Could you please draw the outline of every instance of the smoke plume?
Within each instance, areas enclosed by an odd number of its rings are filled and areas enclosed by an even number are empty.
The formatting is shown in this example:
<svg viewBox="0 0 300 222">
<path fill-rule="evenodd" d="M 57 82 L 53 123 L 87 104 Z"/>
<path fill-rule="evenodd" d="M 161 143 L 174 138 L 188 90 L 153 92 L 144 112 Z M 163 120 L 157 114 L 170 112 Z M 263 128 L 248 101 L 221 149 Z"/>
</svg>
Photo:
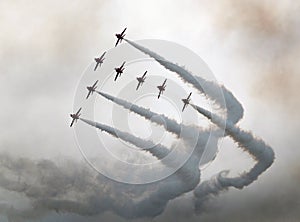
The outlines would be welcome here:
<svg viewBox="0 0 300 222">
<path fill-rule="evenodd" d="M 274 160 L 274 153 L 271 147 L 266 144 L 265 142 L 258 138 L 254 137 L 252 133 L 243 130 L 233 124 L 229 121 L 225 122 L 222 118 L 196 105 L 192 105 L 193 108 L 213 122 L 213 123 L 222 128 L 225 127 L 226 134 L 230 136 L 238 145 L 238 147 L 249 153 L 256 162 L 257 162 L 252 169 L 248 172 L 244 173 L 238 177 L 230 178 L 226 177 L 229 171 L 223 171 L 219 173 L 216 177 L 208 181 L 205 181 L 193 191 L 196 198 L 196 210 L 200 211 L 203 203 L 212 195 L 216 195 L 230 187 L 234 187 L 240 189 L 250 184 L 254 181 L 265 171 L 271 166 Z"/>
</svg>

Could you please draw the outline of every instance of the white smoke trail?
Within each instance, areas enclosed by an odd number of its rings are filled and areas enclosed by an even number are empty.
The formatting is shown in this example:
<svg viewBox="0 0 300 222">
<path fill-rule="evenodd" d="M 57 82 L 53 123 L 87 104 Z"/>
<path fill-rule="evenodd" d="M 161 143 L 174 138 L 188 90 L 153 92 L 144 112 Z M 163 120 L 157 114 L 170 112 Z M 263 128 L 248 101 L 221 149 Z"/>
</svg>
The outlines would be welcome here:
<svg viewBox="0 0 300 222">
<path fill-rule="evenodd" d="M 221 172 L 218 176 L 211 180 L 203 183 L 197 188 L 195 189 L 194 193 L 196 197 L 196 208 L 200 209 L 202 203 L 212 194 L 217 194 L 222 190 L 226 189 L 231 186 L 235 187 L 240 189 L 250 184 L 272 164 L 274 159 L 274 153 L 272 149 L 261 140 L 256 138 L 249 132 L 245 132 L 234 125 L 236 123 L 243 117 L 243 108 L 241 105 L 231 92 L 227 90 L 224 86 L 220 86 L 213 82 L 204 79 L 198 76 L 195 76 L 184 68 L 178 65 L 168 61 L 159 55 L 144 47 L 128 40 L 126 40 L 129 44 L 153 58 L 159 63 L 167 69 L 178 74 L 183 81 L 192 84 L 199 92 L 204 94 L 216 103 L 223 109 L 227 111 L 227 123 L 219 117 L 197 106 L 193 106 L 197 111 L 203 114 L 222 129 L 225 128 L 226 133 L 237 142 L 239 146 L 248 152 L 257 162 L 253 168 L 248 173 L 244 173 L 241 177 L 231 178 L 224 177 L 229 172 L 225 171 Z M 216 93 L 221 89 L 225 98 L 220 97 L 220 94 Z M 225 107 L 222 101 L 222 99 L 225 99 Z"/>
<path fill-rule="evenodd" d="M 126 218 L 146 217 L 150 216 L 151 217 L 156 216 L 162 213 L 165 208 L 167 203 L 171 200 L 181 195 L 194 189 L 199 182 L 200 178 L 200 171 L 197 172 L 193 171 L 193 175 L 190 179 L 191 174 L 190 169 L 184 166 L 172 175 L 160 182 L 155 193 L 139 201 L 135 202 L 130 201 L 125 203 L 124 202 L 122 206 L 114 207 L 114 210 L 120 215 Z M 155 144 L 151 141 L 145 140 L 137 137 L 126 132 L 124 132 L 109 126 L 82 118 L 79 119 L 90 125 L 108 133 L 113 136 L 121 139 L 132 144 L 149 152 L 153 155 L 160 159 L 164 158 L 165 156 L 169 154 L 169 150 L 160 144 Z M 47 201 L 47 206 L 51 205 L 53 207 L 62 204 L 62 208 L 66 206 L 69 206 L 73 208 L 77 207 L 77 203 L 68 201 L 60 202 L 62 201 Z M 167 166 L 172 167 L 178 165 L 167 161 L 163 163 Z M 79 206 L 78 208 L 86 212 L 84 206 Z M 67 210 L 70 212 L 70 209 Z"/>
<path fill-rule="evenodd" d="M 259 138 L 254 137 L 252 133 L 243 130 L 233 124 L 232 122 L 228 121 L 227 122 L 218 116 L 196 105 L 191 104 L 193 108 L 205 116 L 215 124 L 220 127 L 225 129 L 226 134 L 230 136 L 238 145 L 242 149 L 250 154 L 257 163 L 254 166 L 249 172 L 246 172 L 241 175 L 242 176 L 231 178 L 226 177 L 229 171 L 223 171 L 219 173 L 216 177 L 211 180 L 203 182 L 194 190 L 194 194 L 196 198 L 196 209 L 199 213 L 203 203 L 212 195 L 216 195 L 230 187 L 234 187 L 240 189 L 250 184 L 256 180 L 259 176 L 271 166 L 274 160 L 275 156 L 272 148 Z"/>
<path fill-rule="evenodd" d="M 167 159 L 169 160 L 164 160 L 165 157 L 170 153 L 169 149 L 164 146 L 160 144 L 156 144 L 151 141 L 140 138 L 135 136 L 131 134 L 117 129 L 107 125 L 92 121 L 82 118 L 79 119 L 90 125 L 108 133 L 113 136 L 117 138 L 119 138 L 126 142 L 128 142 L 145 151 L 149 152 L 154 156 L 161 160 L 164 165 L 171 168 L 177 167 L 179 163 L 173 160 Z M 179 178 L 183 180 L 187 184 L 186 178 L 188 177 L 190 178 L 190 182 L 193 181 L 198 181 L 199 183 L 199 177 L 198 173 L 192 173 L 196 170 L 195 169 L 191 169 L 189 165 L 189 161 L 191 162 L 194 161 L 193 156 L 192 158 L 183 165 L 175 174 L 177 174 Z M 180 153 L 177 154 L 180 155 Z"/>
<path fill-rule="evenodd" d="M 184 175 L 183 178 L 189 177 L 193 181 L 197 181 L 200 175 L 199 164 L 203 151 L 207 144 L 208 138 L 210 139 L 210 143 L 208 149 L 212 147 L 217 147 L 218 139 L 223 136 L 222 132 L 217 130 L 212 132 L 202 131 L 197 135 L 193 134 L 194 128 L 189 127 L 189 130 L 184 130 L 187 132 L 179 138 L 185 141 L 187 145 L 191 145 L 188 142 L 190 137 L 197 138 L 197 143 L 195 144 L 195 148 L 190 157 L 186 162 L 182 168 L 180 169 Z M 129 102 L 105 93 L 96 91 L 100 95 L 131 111 L 140 115 L 151 121 L 161 124 L 163 123 L 160 118 L 153 120 L 152 116 L 159 116 L 159 114 L 154 113 L 149 110 L 131 103 Z M 179 132 L 179 125 L 173 120 L 171 120 L 163 115 L 161 115 L 166 122 L 165 129 L 171 132 Z M 138 147 L 142 147 L 142 145 L 137 145 Z M 177 131 L 172 127 L 176 127 Z M 103 126 L 99 127 L 103 129 Z M 110 131 L 114 131 L 111 128 Z M 192 172 L 197 172 L 196 174 Z M 94 123 L 91 123 L 92 126 Z"/>
<path fill-rule="evenodd" d="M 103 92 L 96 91 L 98 94 L 111 101 L 143 117 L 159 125 L 164 126 L 166 130 L 173 133 L 179 137 L 181 132 L 181 124 L 177 123 L 175 120 L 171 119 L 166 116 L 162 114 L 158 114 L 151 111 L 150 110 L 143 107 L 138 106 L 132 103 L 119 98 L 113 96 Z"/>
<path fill-rule="evenodd" d="M 167 69 L 175 73 L 185 82 L 189 83 L 195 87 L 200 93 L 204 94 L 213 101 L 217 104 L 225 111 L 227 111 L 227 119 L 236 124 L 243 116 L 243 107 L 230 91 L 223 86 L 221 86 L 214 82 L 206 80 L 199 76 L 195 76 L 184 68 L 167 60 L 161 56 L 150 50 L 138 44 L 127 39 L 124 40 L 137 49 L 148 55 L 156 60 L 160 64 Z"/>
<path fill-rule="evenodd" d="M 180 124 L 164 115 L 153 112 L 149 109 L 136 105 L 130 102 L 103 92 L 96 91 L 98 94 L 111 101 L 123 107 L 128 110 L 133 112 L 139 115 L 152 122 L 162 126 L 169 132 L 174 133 L 178 138 L 182 139 L 186 142 L 195 142 L 195 137 L 199 135 L 200 133 L 202 137 L 198 136 L 203 142 L 207 141 L 207 138 L 203 137 L 208 133 L 208 130 L 205 130 L 199 127 L 195 126 L 186 125 L 182 123 Z M 215 135 L 216 135 L 220 132 L 216 132 Z M 211 133 L 210 130 L 209 133 Z"/>
<path fill-rule="evenodd" d="M 79 119 L 82 120 L 82 121 L 103 131 L 104 131 L 117 138 L 119 138 L 126 142 L 128 142 L 136 146 L 137 147 L 149 152 L 154 156 L 158 158 L 158 159 L 162 159 L 168 155 L 170 151 L 169 150 L 169 149 L 164 146 L 160 144 L 156 144 L 151 141 L 142 139 L 131 134 L 117 129 L 107 125 L 95 122 L 82 118 Z"/>
<path fill-rule="evenodd" d="M 194 151 L 192 153 L 192 158 L 187 162 L 190 164 L 189 169 L 198 169 L 200 161 L 202 157 L 205 148 L 209 149 L 216 150 L 217 145 L 218 141 L 223 135 L 223 131 L 219 129 L 214 130 L 210 129 L 205 130 L 199 127 L 182 124 L 177 123 L 175 120 L 169 118 L 164 115 L 155 113 L 150 110 L 143 107 L 138 106 L 130 102 L 113 96 L 103 92 L 95 91 L 100 95 L 109 100 L 145 118 L 150 121 L 158 124 L 163 126 L 167 131 L 173 133 L 179 137 L 184 143 L 188 148 L 194 147 Z"/>
</svg>

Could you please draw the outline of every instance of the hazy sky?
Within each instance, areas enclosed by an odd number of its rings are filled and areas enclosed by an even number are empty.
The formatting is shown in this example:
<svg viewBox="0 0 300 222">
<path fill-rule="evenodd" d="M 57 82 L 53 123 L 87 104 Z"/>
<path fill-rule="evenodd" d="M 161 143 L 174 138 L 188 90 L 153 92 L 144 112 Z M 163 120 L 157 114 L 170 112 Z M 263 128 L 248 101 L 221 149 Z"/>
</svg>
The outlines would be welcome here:
<svg viewBox="0 0 300 222">
<path fill-rule="evenodd" d="M 73 130 L 69 128 L 69 113 L 73 111 L 73 100 L 77 84 L 83 71 L 96 55 L 113 47 L 115 42 L 114 34 L 127 27 L 127 37 L 132 40 L 147 39 L 161 39 L 176 42 L 196 52 L 208 65 L 220 83 L 225 85 L 241 102 L 245 111 L 244 116 L 239 125 L 265 140 L 275 150 L 276 158 L 273 166 L 253 184 L 241 191 L 233 189 L 212 201 L 212 209 L 200 216 L 192 216 L 192 204 L 184 197 L 172 201 L 164 214 L 156 218 L 155 221 L 174 220 L 174 216 L 192 220 L 215 221 L 296 221 L 299 216 L 300 192 L 297 188 L 300 180 L 298 138 L 300 130 L 299 112 L 300 56 L 300 4 L 295 1 L 288 0 L 272 1 L 245 0 L 197 1 L 116 1 L 16 1 L 0 1 L 0 97 L 2 110 L 0 116 L 0 149 L 17 157 L 25 157 L 36 159 L 70 158 L 78 161 L 82 158 L 75 142 Z M 223 169 L 231 169 L 237 173 L 249 168 L 252 163 L 250 157 L 238 150 L 233 142 L 226 138 L 215 161 L 203 173 L 203 178 L 207 178 Z M 52 213 L 41 221 L 80 221 L 82 217 Z M 124 220 L 110 213 L 97 217 L 122 221 Z M 14 194 L 7 195 L 4 190 L 0 190 L 1 197 L 12 198 Z M 88 217 L 86 221 L 97 221 L 93 217 Z"/>
</svg>

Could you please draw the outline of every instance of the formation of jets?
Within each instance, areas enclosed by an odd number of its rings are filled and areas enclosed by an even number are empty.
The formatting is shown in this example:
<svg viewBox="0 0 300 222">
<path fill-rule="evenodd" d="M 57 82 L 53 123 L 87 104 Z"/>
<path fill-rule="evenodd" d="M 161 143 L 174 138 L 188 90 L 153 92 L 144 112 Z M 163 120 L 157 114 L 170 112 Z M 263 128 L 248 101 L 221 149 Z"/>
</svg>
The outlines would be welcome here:
<svg viewBox="0 0 300 222">
<path fill-rule="evenodd" d="M 99 57 L 94 58 L 96 64 L 94 68 L 95 72 L 100 65 L 101 68 L 101 66 L 104 61 L 106 52 L 105 52 Z M 114 79 L 115 82 L 119 77 L 120 77 L 123 72 L 125 68 L 124 66 L 126 62 L 124 61 L 120 67 L 115 68 L 116 75 Z M 145 82 L 147 71 L 145 71 L 143 75 L 139 77 L 136 77 L 138 84 L 136 88 L 137 91 L 143 84 Z M 97 87 L 98 80 L 91 86 L 87 86 L 88 93 L 86 99 L 88 99 L 90 95 L 92 95 L 95 91 Z M 70 115 L 72 119 L 70 126 L 71 127 L 73 126 L 74 122 L 78 122 L 77 121 L 80 117 L 80 112 L 82 108 L 81 108 L 75 113 Z M 115 47 L 120 43 L 121 43 L 125 36 L 125 32 L 127 28 L 126 28 L 119 34 L 114 34 L 117 38 L 117 43 L 116 41 Z M 158 96 L 158 100 L 160 97 L 166 89 L 166 85 L 167 79 L 165 79 L 162 85 L 157 86 L 157 87 L 159 91 Z M 190 102 L 190 98 L 192 93 L 190 93 L 187 98 L 182 99 L 183 104 L 184 103 L 182 111 L 183 111 Z"/>
</svg>

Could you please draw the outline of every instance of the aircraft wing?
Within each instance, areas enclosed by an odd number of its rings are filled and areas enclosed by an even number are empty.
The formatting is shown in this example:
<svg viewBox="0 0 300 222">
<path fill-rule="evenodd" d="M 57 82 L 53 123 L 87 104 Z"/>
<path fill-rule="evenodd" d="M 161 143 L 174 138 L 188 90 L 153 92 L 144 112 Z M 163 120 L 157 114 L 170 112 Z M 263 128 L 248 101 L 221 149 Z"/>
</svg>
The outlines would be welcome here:
<svg viewBox="0 0 300 222">
<path fill-rule="evenodd" d="M 165 79 L 162 85 L 165 86 L 167 79 Z"/>
<path fill-rule="evenodd" d="M 73 119 L 70 125 L 71 128 L 74 123 L 75 119 Z"/>
<path fill-rule="evenodd" d="M 120 40 L 121 39 L 118 39 L 115 45 L 115 48 L 117 46 Z"/>
<path fill-rule="evenodd" d="M 92 88 L 94 88 L 98 82 L 98 80 L 93 84 Z"/>
<path fill-rule="evenodd" d="M 114 79 L 114 81 L 116 81 L 119 75 L 118 73 L 117 73 Z"/>
<path fill-rule="evenodd" d="M 139 88 L 141 83 L 139 82 L 136 88 L 137 91 L 138 89 Z"/>
<path fill-rule="evenodd" d="M 161 90 L 160 90 L 158 95 L 158 99 L 159 99 L 161 94 Z"/>
<path fill-rule="evenodd" d="M 187 98 L 187 100 L 189 100 L 191 96 L 192 93 L 191 92 Z"/>
<path fill-rule="evenodd" d="M 86 98 L 87 100 L 90 95 L 92 91 L 89 91 L 87 96 Z"/>
<path fill-rule="evenodd" d="M 125 33 L 125 32 L 127 28 L 127 27 L 122 31 L 121 36 Z"/>
<path fill-rule="evenodd" d="M 80 112 L 82 108 L 81 108 L 77 111 L 76 115 L 78 115 Z"/>
<path fill-rule="evenodd" d="M 124 61 L 121 66 L 120 68 L 123 68 L 124 64 L 125 66 L 125 61 Z"/>
<path fill-rule="evenodd" d="M 100 59 L 101 61 L 103 58 L 106 53 L 105 51 L 101 56 Z"/>
<path fill-rule="evenodd" d="M 97 63 L 95 67 L 94 70 L 95 72 L 99 64 L 97 61 Z"/>
<path fill-rule="evenodd" d="M 144 79 L 146 75 L 147 71 L 146 70 L 142 77 Z"/>
<path fill-rule="evenodd" d="M 182 110 L 182 113 L 186 107 L 187 104 L 185 102 Z"/>
</svg>

